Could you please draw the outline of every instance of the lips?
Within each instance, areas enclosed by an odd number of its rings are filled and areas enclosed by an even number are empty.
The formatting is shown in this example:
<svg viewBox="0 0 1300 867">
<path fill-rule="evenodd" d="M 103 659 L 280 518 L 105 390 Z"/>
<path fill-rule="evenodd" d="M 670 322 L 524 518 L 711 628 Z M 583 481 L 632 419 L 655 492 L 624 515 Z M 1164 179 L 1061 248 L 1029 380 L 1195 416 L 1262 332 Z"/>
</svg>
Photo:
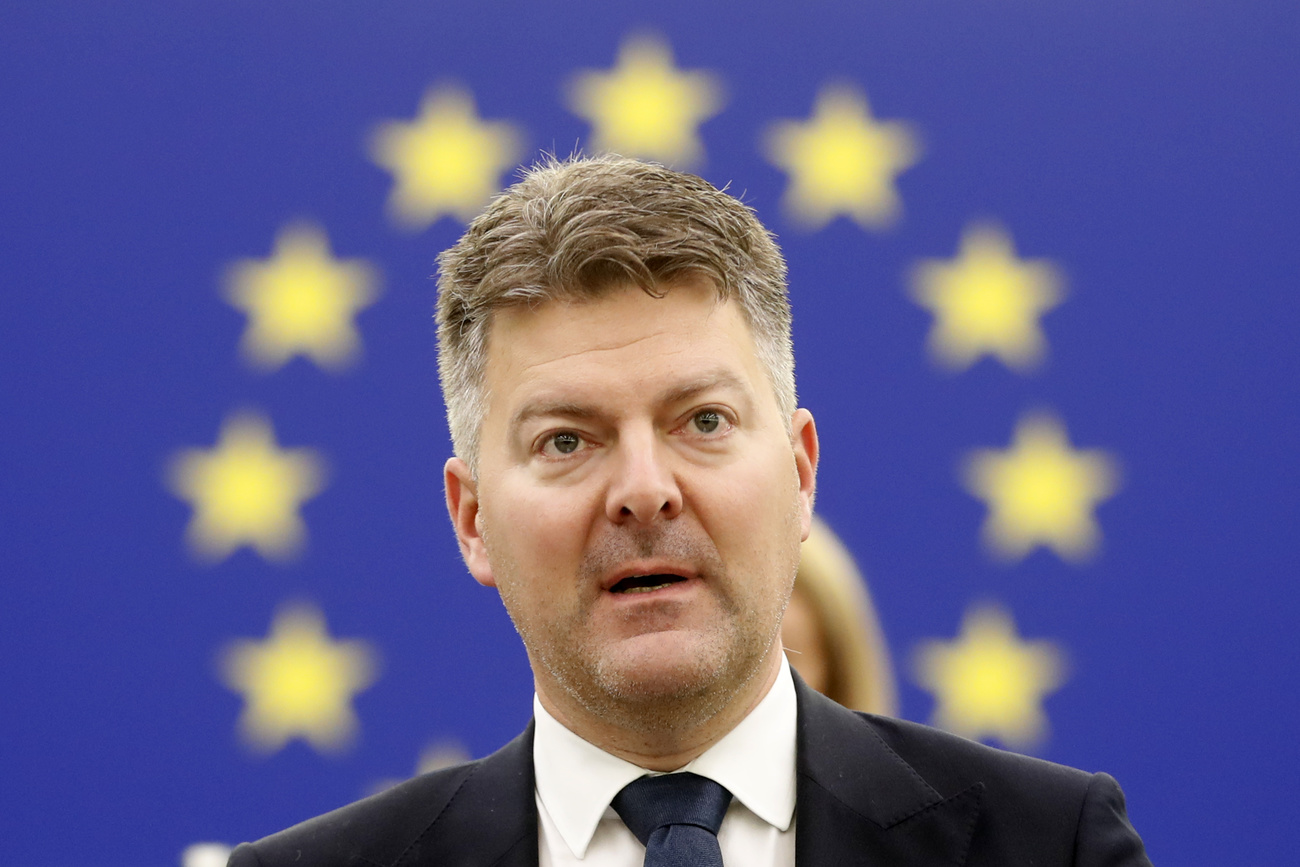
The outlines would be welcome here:
<svg viewBox="0 0 1300 867">
<path fill-rule="evenodd" d="M 688 580 L 685 576 L 673 573 L 655 573 L 642 575 L 633 575 L 623 578 L 610 587 L 610 592 L 624 594 L 646 593 L 661 589 L 670 585 Z"/>
<path fill-rule="evenodd" d="M 657 559 L 625 563 L 622 567 L 607 572 L 600 581 L 600 589 L 612 593 L 626 595 L 641 593 L 647 593 L 677 584 L 688 582 L 698 577 L 698 573 L 691 564 L 679 560 Z"/>
</svg>

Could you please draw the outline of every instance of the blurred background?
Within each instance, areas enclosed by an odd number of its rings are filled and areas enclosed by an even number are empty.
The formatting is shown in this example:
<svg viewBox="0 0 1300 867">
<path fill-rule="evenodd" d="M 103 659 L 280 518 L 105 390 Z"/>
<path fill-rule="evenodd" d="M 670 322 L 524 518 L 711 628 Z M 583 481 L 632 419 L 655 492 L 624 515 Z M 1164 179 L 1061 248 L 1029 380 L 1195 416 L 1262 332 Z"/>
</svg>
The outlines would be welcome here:
<svg viewBox="0 0 1300 867">
<path fill-rule="evenodd" d="M 801 403 L 815 413 L 824 449 L 817 510 L 865 574 L 892 661 L 900 715 L 1037 756 L 1116 775 L 1157 864 L 1286 863 L 1297 776 L 1299 458 L 1300 192 L 1300 10 L 1284 0 L 962 0 L 759 3 L 169 2 L 8 3 L 0 14 L 0 588 L 0 784 L 5 861 L 30 867 L 201 867 L 224 862 L 223 846 L 261 836 L 440 763 L 488 754 L 527 725 L 532 687 L 524 653 L 496 597 L 465 574 L 442 503 L 441 467 L 450 450 L 435 373 L 433 261 L 491 194 L 542 154 L 609 149 L 693 170 L 742 197 L 778 236 L 789 259 Z"/>
</svg>

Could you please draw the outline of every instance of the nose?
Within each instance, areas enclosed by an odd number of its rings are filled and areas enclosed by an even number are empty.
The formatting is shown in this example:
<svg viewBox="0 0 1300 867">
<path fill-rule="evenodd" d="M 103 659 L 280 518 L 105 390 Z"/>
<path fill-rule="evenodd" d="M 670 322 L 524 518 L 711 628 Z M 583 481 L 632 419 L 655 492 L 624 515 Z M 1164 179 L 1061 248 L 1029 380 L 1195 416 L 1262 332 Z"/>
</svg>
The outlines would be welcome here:
<svg viewBox="0 0 1300 867">
<path fill-rule="evenodd" d="M 607 516 L 612 523 L 622 524 L 632 521 L 648 526 L 659 520 L 671 519 L 680 514 L 682 507 L 682 494 L 676 477 L 668 463 L 670 457 L 666 452 L 667 448 L 651 431 L 621 437 L 618 447 L 619 454 L 613 468 L 614 476 L 610 483 L 607 498 Z"/>
</svg>

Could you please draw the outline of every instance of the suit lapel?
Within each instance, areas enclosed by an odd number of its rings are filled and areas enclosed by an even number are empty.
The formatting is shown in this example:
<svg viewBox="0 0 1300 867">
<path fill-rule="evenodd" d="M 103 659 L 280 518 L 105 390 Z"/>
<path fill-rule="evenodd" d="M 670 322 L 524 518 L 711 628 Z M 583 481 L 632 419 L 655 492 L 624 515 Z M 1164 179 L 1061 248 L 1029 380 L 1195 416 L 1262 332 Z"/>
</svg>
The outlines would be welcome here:
<svg viewBox="0 0 1300 867">
<path fill-rule="evenodd" d="M 489 867 L 538 867 L 538 837 L 532 752 L 534 727 L 531 723 L 524 732 L 500 750 L 475 764 L 475 768 L 426 830 L 394 863 L 392 867 L 459 867 L 466 865 Z"/>
<path fill-rule="evenodd" d="M 847 710 L 810 689 L 795 675 L 798 706 L 796 867 L 931 867 L 935 864 L 963 865 L 980 808 L 981 784 L 946 797 L 932 787 L 883 742 L 867 718 Z M 496 753 L 480 761 L 426 830 L 394 861 L 392 867 L 457 867 L 471 865 L 490 867 L 537 867 L 538 836 L 532 755 L 533 725 Z"/>
<path fill-rule="evenodd" d="M 948 796 L 941 795 L 885 744 L 866 718 L 845 709 L 807 687 L 796 675 L 796 691 L 799 705 L 796 858 L 796 867 L 852 867 L 858 865 L 901 867 L 941 864 L 962 865 L 979 812 L 982 785 Z"/>
</svg>

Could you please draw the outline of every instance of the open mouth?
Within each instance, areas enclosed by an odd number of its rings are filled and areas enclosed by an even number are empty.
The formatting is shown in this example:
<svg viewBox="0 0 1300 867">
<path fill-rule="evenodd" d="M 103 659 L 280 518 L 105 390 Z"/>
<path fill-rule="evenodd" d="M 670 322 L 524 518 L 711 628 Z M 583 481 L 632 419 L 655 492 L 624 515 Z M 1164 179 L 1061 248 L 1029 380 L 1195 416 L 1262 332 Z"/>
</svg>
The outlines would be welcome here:
<svg viewBox="0 0 1300 867">
<path fill-rule="evenodd" d="M 668 573 L 656 574 L 630 576 L 623 579 L 610 588 L 611 593 L 645 593 L 654 591 L 687 580 L 683 576 Z"/>
</svg>

